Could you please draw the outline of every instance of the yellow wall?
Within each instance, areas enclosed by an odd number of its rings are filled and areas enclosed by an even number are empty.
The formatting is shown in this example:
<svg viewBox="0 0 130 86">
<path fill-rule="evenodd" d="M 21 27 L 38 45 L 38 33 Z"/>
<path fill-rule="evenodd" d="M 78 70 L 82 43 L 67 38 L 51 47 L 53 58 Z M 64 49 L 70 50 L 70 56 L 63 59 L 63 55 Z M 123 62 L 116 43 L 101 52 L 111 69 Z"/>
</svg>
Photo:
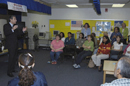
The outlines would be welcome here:
<svg viewBox="0 0 130 86">
<path fill-rule="evenodd" d="M 77 36 L 76 32 L 80 30 L 71 30 L 71 20 L 50 20 L 50 25 L 49 26 L 52 24 L 54 24 L 54 28 L 50 28 L 51 36 L 54 37 L 53 34 L 53 30 L 57 30 L 61 32 L 64 32 L 65 33 L 65 37 L 67 37 L 67 34 L 68 32 L 75 33 L 75 39 Z M 98 21 L 107 22 L 111 22 L 111 26 L 114 26 L 114 20 L 87 20 L 83 20 L 83 24 L 88 23 L 89 23 L 91 31 L 93 26 L 94 28 L 96 26 L 96 22 Z M 70 22 L 70 26 L 65 26 L 66 21 L 67 22 Z M 127 27 L 129 23 L 128 21 L 124 21 L 124 24 L 125 22 Z M 100 34 L 101 37 L 103 34 Z"/>
</svg>

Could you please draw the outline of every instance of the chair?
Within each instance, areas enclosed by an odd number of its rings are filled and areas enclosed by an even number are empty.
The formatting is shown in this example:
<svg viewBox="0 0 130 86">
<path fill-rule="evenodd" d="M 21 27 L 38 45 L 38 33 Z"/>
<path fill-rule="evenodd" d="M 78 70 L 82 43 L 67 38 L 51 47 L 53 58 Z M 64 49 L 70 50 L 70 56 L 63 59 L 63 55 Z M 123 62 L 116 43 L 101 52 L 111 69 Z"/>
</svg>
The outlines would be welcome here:
<svg viewBox="0 0 130 86">
<path fill-rule="evenodd" d="M 127 46 L 128 45 L 123 45 L 123 47 L 122 51 L 119 51 L 121 52 L 117 55 L 113 55 L 110 57 L 112 61 L 113 60 L 119 60 L 121 55 L 123 54 L 123 52 Z"/>
<path fill-rule="evenodd" d="M 72 56 L 70 57 L 74 56 L 73 60 L 74 58 L 75 60 L 76 54 L 76 46 L 74 45 L 69 45 L 65 46 L 65 48 L 63 49 L 63 53 L 61 53 L 60 58 L 60 60 L 64 60 L 65 56 Z"/>
</svg>

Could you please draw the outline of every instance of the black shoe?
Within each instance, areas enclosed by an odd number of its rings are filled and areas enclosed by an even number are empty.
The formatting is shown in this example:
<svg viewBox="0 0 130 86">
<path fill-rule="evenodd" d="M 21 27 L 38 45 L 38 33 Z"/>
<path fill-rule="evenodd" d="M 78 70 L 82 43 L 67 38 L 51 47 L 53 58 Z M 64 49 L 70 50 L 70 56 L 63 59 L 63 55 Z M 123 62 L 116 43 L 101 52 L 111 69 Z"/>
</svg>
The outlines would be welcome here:
<svg viewBox="0 0 130 86">
<path fill-rule="evenodd" d="M 13 70 L 12 72 L 17 73 L 18 71 L 17 70 Z"/>
<path fill-rule="evenodd" d="M 7 74 L 9 77 L 13 77 L 15 76 L 11 73 L 7 73 Z"/>
</svg>

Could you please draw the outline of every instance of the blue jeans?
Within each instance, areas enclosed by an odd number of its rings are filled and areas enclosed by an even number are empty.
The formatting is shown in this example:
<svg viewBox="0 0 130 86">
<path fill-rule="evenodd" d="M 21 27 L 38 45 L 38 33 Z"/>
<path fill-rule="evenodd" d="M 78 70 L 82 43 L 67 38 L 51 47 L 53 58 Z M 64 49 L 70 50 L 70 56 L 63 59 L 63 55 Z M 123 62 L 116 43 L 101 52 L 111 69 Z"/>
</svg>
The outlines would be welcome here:
<svg viewBox="0 0 130 86">
<path fill-rule="evenodd" d="M 57 52 L 52 52 L 51 50 L 50 55 L 52 61 L 57 61 L 59 57 L 62 52 L 61 51 Z M 55 56 L 54 57 L 54 55 L 55 55 Z"/>
</svg>

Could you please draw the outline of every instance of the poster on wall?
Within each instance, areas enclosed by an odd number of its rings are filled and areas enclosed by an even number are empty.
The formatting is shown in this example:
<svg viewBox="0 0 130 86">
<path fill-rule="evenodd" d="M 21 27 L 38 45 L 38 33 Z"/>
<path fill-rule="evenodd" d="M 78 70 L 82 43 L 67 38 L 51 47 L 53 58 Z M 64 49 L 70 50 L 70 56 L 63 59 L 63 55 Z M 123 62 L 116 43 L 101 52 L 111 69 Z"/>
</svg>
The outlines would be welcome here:
<svg viewBox="0 0 130 86">
<path fill-rule="evenodd" d="M 115 21 L 114 23 L 114 27 L 118 27 L 121 28 L 122 26 L 123 21 Z"/>
<path fill-rule="evenodd" d="M 82 29 L 81 25 L 82 27 L 82 21 L 71 21 L 71 30 L 81 30 Z"/>
<path fill-rule="evenodd" d="M 97 31 L 110 31 L 111 29 L 111 22 L 102 22 L 98 21 L 97 23 L 96 21 L 96 27 Z"/>
</svg>

